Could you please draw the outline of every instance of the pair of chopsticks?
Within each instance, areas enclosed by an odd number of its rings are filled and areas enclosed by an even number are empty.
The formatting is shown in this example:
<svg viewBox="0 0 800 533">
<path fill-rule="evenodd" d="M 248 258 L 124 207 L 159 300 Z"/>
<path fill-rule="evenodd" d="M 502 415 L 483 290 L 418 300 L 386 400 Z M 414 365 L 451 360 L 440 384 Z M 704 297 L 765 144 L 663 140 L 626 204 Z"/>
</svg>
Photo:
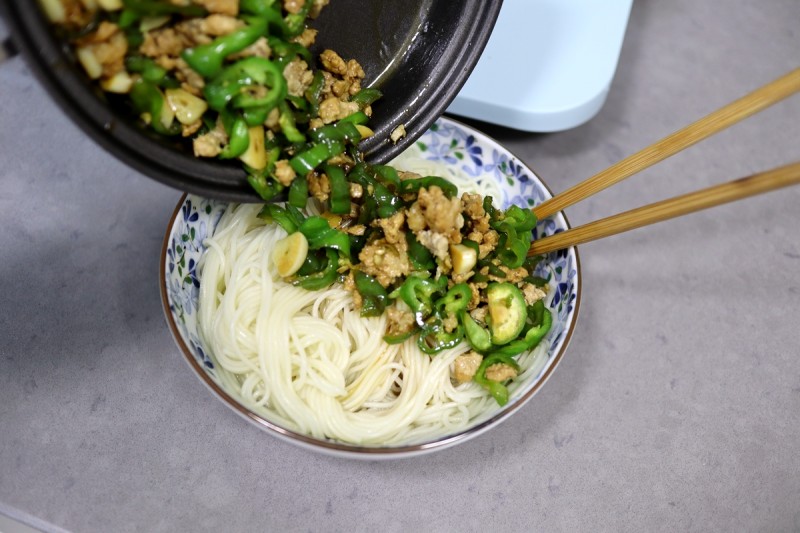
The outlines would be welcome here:
<svg viewBox="0 0 800 533">
<path fill-rule="evenodd" d="M 540 220 L 545 218 L 651 166 L 736 123 L 784 99 L 800 90 L 800 67 L 639 151 L 535 207 L 534 212 Z M 631 210 L 536 240 L 530 248 L 529 255 L 540 254 L 595 240 L 726 203 L 800 183 L 800 162 L 784 166 Z"/>
</svg>

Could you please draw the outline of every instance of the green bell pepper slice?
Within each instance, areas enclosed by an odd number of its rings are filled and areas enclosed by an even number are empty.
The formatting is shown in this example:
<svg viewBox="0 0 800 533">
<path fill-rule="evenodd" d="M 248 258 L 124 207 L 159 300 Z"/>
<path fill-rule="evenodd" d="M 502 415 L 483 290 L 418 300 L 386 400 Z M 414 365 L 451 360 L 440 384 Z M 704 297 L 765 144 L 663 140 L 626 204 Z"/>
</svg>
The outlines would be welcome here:
<svg viewBox="0 0 800 533">
<path fill-rule="evenodd" d="M 350 240 L 347 234 L 341 231 L 331 228 L 327 220 L 319 216 L 312 216 L 307 218 L 299 225 L 298 230 L 304 234 L 308 241 L 308 245 L 311 250 L 322 248 L 328 248 L 337 250 L 345 256 L 350 258 Z"/>
<path fill-rule="evenodd" d="M 354 270 L 354 278 L 355 286 L 362 298 L 362 306 L 360 315 L 365 317 L 376 316 L 380 316 L 384 311 L 390 300 L 385 288 L 373 277 L 358 270 Z"/>
<path fill-rule="evenodd" d="M 223 125 L 227 134 L 229 139 L 228 144 L 218 156 L 223 159 L 229 159 L 238 157 L 246 151 L 250 142 L 248 125 L 240 115 L 235 115 L 225 112 L 221 113 Z"/>
<path fill-rule="evenodd" d="M 424 325 L 424 320 L 433 313 L 434 295 L 443 291 L 446 283 L 446 278 L 439 278 L 444 281 L 441 281 L 415 276 L 409 276 L 399 287 L 390 293 L 390 298 L 397 299 L 401 299 L 415 315 L 417 323 L 422 326 Z"/>
<path fill-rule="evenodd" d="M 327 287 L 337 280 L 338 274 L 339 256 L 336 250 L 328 247 L 325 251 L 325 260 L 324 267 L 316 272 L 306 275 L 298 276 L 292 283 L 307 290 L 319 290 Z M 310 253 L 306 260 L 308 262 L 313 257 Z"/>
<path fill-rule="evenodd" d="M 453 315 L 458 317 L 464 310 L 465 312 L 472 297 L 472 291 L 467 283 L 460 283 L 452 286 L 443 297 L 435 302 L 434 307 L 439 314 L 444 317 Z"/>
<path fill-rule="evenodd" d="M 452 331 L 448 332 L 440 321 L 437 320 L 422 326 L 417 342 L 418 346 L 422 352 L 431 355 L 438 353 L 445 349 L 451 348 L 456 346 L 464 339 L 464 327 L 459 323 L 457 327 Z"/>
<path fill-rule="evenodd" d="M 233 107 L 246 109 L 259 108 L 259 112 L 266 118 L 266 113 L 279 104 L 286 96 L 288 91 L 285 79 L 278 65 L 268 59 L 260 57 L 249 57 L 240 60 L 224 69 L 205 86 L 203 92 L 208 105 L 214 110 L 221 111 L 230 103 Z M 257 87 L 265 87 L 269 89 L 264 94 L 253 94 L 250 90 Z"/>
<path fill-rule="evenodd" d="M 513 341 L 501 347 L 492 353 L 511 357 L 534 349 L 541 341 L 551 329 L 553 320 L 551 312 L 545 308 L 541 300 L 529 307 L 529 317 L 534 316 L 534 320 L 538 319 L 538 323 L 527 330 L 522 338 Z"/>
<path fill-rule="evenodd" d="M 491 337 L 489 331 L 481 326 L 465 311 L 461 315 L 461 321 L 464 326 L 465 334 L 467 341 L 473 349 L 479 352 L 484 353 L 492 348 Z"/>
<path fill-rule="evenodd" d="M 177 135 L 181 130 L 181 124 L 174 120 L 170 126 L 165 127 L 161 119 L 165 103 L 165 97 L 157 85 L 148 81 L 143 78 L 139 78 L 133 84 L 129 93 L 133 105 L 140 114 L 146 113 L 150 115 L 150 126 L 157 132 L 164 135 Z"/>
<path fill-rule="evenodd" d="M 449 199 L 458 195 L 458 190 L 456 186 L 444 178 L 436 176 L 428 176 L 415 179 L 408 179 L 401 181 L 398 190 L 398 194 L 402 195 L 413 194 L 418 194 L 419 190 L 423 188 L 428 189 L 433 186 L 438 186 Z"/>
<path fill-rule="evenodd" d="M 349 214 L 351 207 L 349 187 L 344 170 L 340 167 L 332 165 L 324 165 L 323 172 L 328 176 L 330 187 L 330 212 L 336 214 Z"/>
<path fill-rule="evenodd" d="M 186 49 L 180 55 L 192 69 L 206 78 L 214 77 L 222 70 L 225 59 L 230 55 L 241 51 L 254 43 L 267 32 L 267 20 L 253 18 L 249 20 L 249 25 L 217 38 L 210 43 Z"/>
</svg>

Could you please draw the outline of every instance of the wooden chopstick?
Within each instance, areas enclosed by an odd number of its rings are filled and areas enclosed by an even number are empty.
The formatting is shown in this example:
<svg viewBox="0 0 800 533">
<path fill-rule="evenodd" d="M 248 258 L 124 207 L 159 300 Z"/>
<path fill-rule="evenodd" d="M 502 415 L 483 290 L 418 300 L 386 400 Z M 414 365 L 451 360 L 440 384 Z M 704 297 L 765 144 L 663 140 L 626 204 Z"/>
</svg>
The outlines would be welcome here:
<svg viewBox="0 0 800 533">
<path fill-rule="evenodd" d="M 604 170 L 535 207 L 534 212 L 540 220 L 582 200 L 716 133 L 770 106 L 800 90 L 800 67 L 708 115 L 618 162 Z"/>
<path fill-rule="evenodd" d="M 637 208 L 549 236 L 534 241 L 527 255 L 537 255 L 592 241 L 708 208 L 792 185 L 800 183 L 800 161 L 785 166 L 748 176 L 743 178 Z"/>
</svg>

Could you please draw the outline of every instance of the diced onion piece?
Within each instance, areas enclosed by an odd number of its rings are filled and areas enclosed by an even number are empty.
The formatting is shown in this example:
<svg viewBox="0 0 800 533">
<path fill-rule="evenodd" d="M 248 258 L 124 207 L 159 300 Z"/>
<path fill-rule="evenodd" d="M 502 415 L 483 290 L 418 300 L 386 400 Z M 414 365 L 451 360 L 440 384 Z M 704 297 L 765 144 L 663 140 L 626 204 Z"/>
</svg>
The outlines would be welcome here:
<svg viewBox="0 0 800 533">
<path fill-rule="evenodd" d="M 359 132 L 361 134 L 362 138 L 366 138 L 370 137 L 374 135 L 374 131 L 370 128 L 364 125 L 359 124 L 355 126 L 357 127 L 356 128 Z"/>
<path fill-rule="evenodd" d="M 87 74 L 92 79 L 97 79 L 101 77 L 103 68 L 100 62 L 90 47 L 80 47 L 76 49 L 76 55 L 80 63 L 83 67 Z"/>
<path fill-rule="evenodd" d="M 133 83 L 132 77 L 125 71 L 120 71 L 109 78 L 105 78 L 100 81 L 100 84 L 103 89 L 108 92 L 120 94 L 125 94 L 129 92 Z"/>
<path fill-rule="evenodd" d="M 265 139 L 263 126 L 260 125 L 248 128 L 249 138 L 249 145 L 247 149 L 239 158 L 243 163 L 256 170 L 260 170 L 266 167 L 267 161 L 267 156 L 265 146 Z"/>
<path fill-rule="evenodd" d="M 147 16 L 142 18 L 139 25 L 139 28 L 142 33 L 146 33 L 151 30 L 158 28 L 170 21 L 170 15 L 161 15 L 159 16 Z M 101 0 L 101 2 L 106 2 L 119 3 L 122 8 L 121 0 Z"/>
<path fill-rule="evenodd" d="M 199 98 L 185 90 L 180 88 L 165 89 L 166 99 L 174 113 L 175 116 L 180 123 L 186 125 L 192 124 L 199 120 L 208 108 L 207 104 L 204 99 Z"/>
<path fill-rule="evenodd" d="M 60 0 L 39 0 L 39 3 L 49 21 L 53 23 L 62 23 L 66 22 L 66 12 L 64 7 Z"/>
<path fill-rule="evenodd" d="M 96 0 L 80 0 L 81 4 L 89 11 L 96 11 L 98 6 Z"/>
<path fill-rule="evenodd" d="M 288 277 L 298 271 L 305 261 L 308 251 L 308 242 L 303 233 L 296 231 L 276 243 L 273 250 L 272 258 L 278 273 L 282 277 Z"/>
<path fill-rule="evenodd" d="M 468 246 L 459 243 L 450 245 L 450 252 L 453 268 L 453 273 L 462 275 L 467 273 L 473 269 L 477 263 L 477 252 Z"/>
</svg>

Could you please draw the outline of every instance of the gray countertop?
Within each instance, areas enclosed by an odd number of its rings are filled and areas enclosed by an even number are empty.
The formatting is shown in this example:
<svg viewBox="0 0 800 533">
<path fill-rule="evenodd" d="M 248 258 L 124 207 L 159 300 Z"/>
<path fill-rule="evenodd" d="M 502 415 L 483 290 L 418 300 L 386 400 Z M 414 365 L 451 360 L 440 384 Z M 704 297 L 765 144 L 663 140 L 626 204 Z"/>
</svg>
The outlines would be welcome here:
<svg viewBox="0 0 800 533">
<path fill-rule="evenodd" d="M 0 66 L 0 513 L 44 529 L 77 531 L 481 531 L 800 531 L 800 188 L 783 190 L 581 246 L 583 296 L 577 328 L 565 359 L 532 402 L 493 431 L 457 447 L 412 460 L 364 463 L 320 456 L 279 441 L 237 417 L 209 393 L 184 362 L 163 320 L 158 284 L 158 259 L 166 224 L 181 193 L 144 178 L 99 149 L 56 108 L 19 58 Z M 634 5 L 619 65 L 606 105 L 589 124 L 558 134 L 527 134 L 487 125 L 480 126 L 526 161 L 557 192 L 800 64 L 800 3 L 796 0 L 639 0 Z M 794 97 L 566 211 L 574 226 L 636 206 L 798 160 L 800 152 L 800 97 Z"/>
</svg>

